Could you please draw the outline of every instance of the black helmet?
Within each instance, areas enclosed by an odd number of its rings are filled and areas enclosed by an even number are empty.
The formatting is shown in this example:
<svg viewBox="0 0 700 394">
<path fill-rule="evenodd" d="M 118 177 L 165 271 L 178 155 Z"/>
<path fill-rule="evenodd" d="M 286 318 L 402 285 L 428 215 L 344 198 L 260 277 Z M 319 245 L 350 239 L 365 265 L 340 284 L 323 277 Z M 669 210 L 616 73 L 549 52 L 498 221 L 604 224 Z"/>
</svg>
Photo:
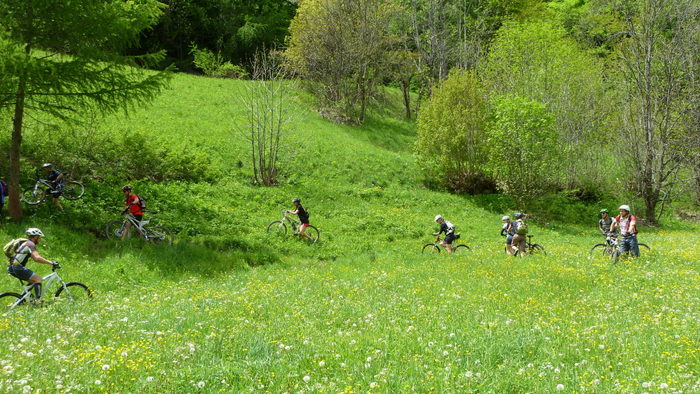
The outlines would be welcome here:
<svg viewBox="0 0 700 394">
<path fill-rule="evenodd" d="M 132 186 L 130 185 L 126 185 L 121 188 L 122 191 L 130 191 L 132 190 Z"/>
<path fill-rule="evenodd" d="M 297 197 L 298 198 L 294 198 L 293 200 L 293 203 L 301 202 L 301 199 Z"/>
<path fill-rule="evenodd" d="M 46 162 L 48 163 L 44 163 L 42 166 L 42 168 L 50 168 L 52 167 L 52 163 Z"/>
<path fill-rule="evenodd" d="M 519 219 L 524 216 L 523 215 L 523 214 L 519 212 L 514 214 L 515 219 Z"/>
</svg>

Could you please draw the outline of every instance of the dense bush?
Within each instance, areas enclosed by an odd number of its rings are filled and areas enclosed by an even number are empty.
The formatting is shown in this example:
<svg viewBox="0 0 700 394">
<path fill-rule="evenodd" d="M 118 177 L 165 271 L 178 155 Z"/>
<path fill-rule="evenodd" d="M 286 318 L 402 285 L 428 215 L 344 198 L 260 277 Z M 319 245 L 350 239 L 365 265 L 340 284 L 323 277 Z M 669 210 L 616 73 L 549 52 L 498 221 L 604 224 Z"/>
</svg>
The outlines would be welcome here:
<svg viewBox="0 0 700 394">
<path fill-rule="evenodd" d="M 233 64 L 229 61 L 225 61 L 221 53 L 215 53 L 207 49 L 200 49 L 195 46 L 192 46 L 191 51 L 194 57 L 194 65 L 201 70 L 206 75 L 211 77 L 226 78 L 235 78 L 240 79 L 248 77 L 248 73 L 243 67 Z"/>
<path fill-rule="evenodd" d="M 485 98 L 479 86 L 475 73 L 462 70 L 455 70 L 450 74 L 449 78 L 433 90 L 431 98 L 423 107 L 418 119 L 418 138 L 416 144 L 416 152 L 420 158 L 419 163 L 428 184 L 447 188 L 453 191 L 473 194 L 492 191 L 494 187 L 493 182 L 485 175 L 484 168 L 486 161 L 486 142 L 485 123 L 487 107 Z"/>
<path fill-rule="evenodd" d="M 487 168 L 503 192 L 514 197 L 519 202 L 532 200 L 544 193 L 561 178 L 562 159 L 566 157 L 565 150 L 559 146 L 553 117 L 544 104 L 513 96 L 503 96 L 495 99 L 488 128 L 488 159 Z"/>
<path fill-rule="evenodd" d="M 107 131 L 98 131 L 89 126 L 65 130 L 45 128 L 34 133 L 25 140 L 23 154 L 27 164 L 23 166 L 25 173 L 31 178 L 34 169 L 47 161 L 54 163 L 60 170 L 72 172 L 74 178 L 88 178 L 103 180 L 111 177 L 128 181 L 143 179 L 160 182 L 165 181 L 213 181 L 219 178 L 219 172 L 212 164 L 212 159 L 206 148 L 184 140 L 177 143 L 153 135 L 140 132 L 129 132 L 117 135 Z"/>
</svg>

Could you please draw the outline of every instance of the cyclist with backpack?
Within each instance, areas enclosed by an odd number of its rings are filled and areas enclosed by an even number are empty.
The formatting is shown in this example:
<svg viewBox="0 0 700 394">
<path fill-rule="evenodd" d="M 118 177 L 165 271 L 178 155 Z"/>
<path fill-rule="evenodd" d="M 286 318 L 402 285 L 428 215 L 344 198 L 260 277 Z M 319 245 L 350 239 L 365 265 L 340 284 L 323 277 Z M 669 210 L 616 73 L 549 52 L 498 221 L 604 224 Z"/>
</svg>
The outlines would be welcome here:
<svg viewBox="0 0 700 394">
<path fill-rule="evenodd" d="M 518 255 L 522 257 L 525 255 L 526 243 L 526 236 L 528 232 L 528 227 L 524 220 L 526 216 L 522 213 L 519 212 L 514 214 L 514 218 L 516 219 L 512 224 L 512 226 L 514 233 L 512 241 L 512 252 L 518 251 Z"/>
<path fill-rule="evenodd" d="M 296 207 L 292 210 L 284 210 L 288 213 L 297 215 L 301 223 L 299 229 L 298 234 L 300 238 L 306 238 L 313 241 L 312 237 L 308 236 L 306 233 L 307 227 L 310 225 L 309 220 L 310 215 L 304 208 L 301 204 L 301 198 L 293 198 L 293 205 Z"/>
<path fill-rule="evenodd" d="M 507 254 L 512 255 L 514 252 L 512 248 L 512 243 L 513 237 L 515 233 L 514 223 L 511 221 L 510 217 L 506 215 L 502 219 L 503 225 L 500 234 L 506 237 L 506 244 L 505 249 Z"/>
<path fill-rule="evenodd" d="M 19 279 L 34 285 L 35 294 L 37 299 L 40 298 L 42 277 L 36 274 L 25 266 L 30 258 L 39 263 L 60 267 L 58 262 L 45 259 L 37 252 L 37 246 L 44 235 L 39 228 L 30 228 L 26 230 L 27 239 L 20 238 L 11 241 L 3 248 L 5 253 L 8 258 L 8 274 Z"/>
<path fill-rule="evenodd" d="M 132 192 L 133 187 L 130 185 L 126 185 L 120 189 L 124 192 L 125 202 L 125 208 L 122 212 L 122 214 L 126 214 L 128 212 L 138 220 L 139 222 L 143 220 L 143 216 L 145 207 L 145 201 L 139 196 Z M 121 236 L 121 240 L 123 240 L 129 235 L 129 230 L 132 225 L 130 221 L 126 221 L 126 225 L 125 230 Z M 139 232 L 138 228 L 136 231 Z"/>
<path fill-rule="evenodd" d="M 634 257 L 639 257 L 639 247 L 637 237 L 636 217 L 630 214 L 630 207 L 627 205 L 621 205 L 619 208 L 619 215 L 614 218 L 610 227 L 610 232 L 614 233 L 616 228 L 619 228 L 622 238 L 622 239 L 619 245 L 621 255 L 628 251 Z"/>
<path fill-rule="evenodd" d="M 610 217 L 607 209 L 601 209 L 600 212 L 601 218 L 598 223 L 598 228 L 601 233 L 605 236 L 607 236 L 610 230 L 612 223 L 613 219 Z"/>
<path fill-rule="evenodd" d="M 60 203 L 59 198 L 63 193 L 64 181 L 64 174 L 57 169 L 53 168 L 52 163 L 47 163 L 42 164 L 42 169 L 45 171 L 47 179 L 51 184 L 51 188 L 50 192 L 53 198 L 53 204 L 60 210 L 64 210 Z"/>
<path fill-rule="evenodd" d="M 442 233 L 446 234 L 444 238 L 441 242 L 440 245 L 444 247 L 449 253 L 453 253 L 453 247 L 452 243 L 460 236 L 455 234 L 455 226 L 450 222 L 445 220 L 441 215 L 437 215 L 434 219 L 440 226 L 439 231 L 431 235 L 438 236 Z"/>
</svg>

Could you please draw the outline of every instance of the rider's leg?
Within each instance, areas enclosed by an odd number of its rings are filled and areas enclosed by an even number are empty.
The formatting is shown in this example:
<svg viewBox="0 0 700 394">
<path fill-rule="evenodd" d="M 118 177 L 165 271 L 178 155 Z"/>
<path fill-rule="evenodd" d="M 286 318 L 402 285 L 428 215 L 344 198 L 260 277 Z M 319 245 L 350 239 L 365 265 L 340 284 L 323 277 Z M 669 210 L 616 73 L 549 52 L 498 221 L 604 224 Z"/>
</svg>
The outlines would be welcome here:
<svg viewBox="0 0 700 394">
<path fill-rule="evenodd" d="M 307 233 L 306 235 L 306 230 L 309 225 L 308 223 L 302 223 L 299 228 L 299 235 L 301 238 L 305 238 L 311 240 L 311 238 Z"/>
<path fill-rule="evenodd" d="M 630 251 L 632 256 L 635 257 L 639 257 L 640 253 L 639 248 L 637 237 L 633 235 L 630 240 Z"/>
<path fill-rule="evenodd" d="M 507 235 L 506 238 L 506 245 L 505 249 L 507 254 L 510 255 L 512 255 L 514 251 L 513 252 L 512 245 L 512 235 Z"/>
<path fill-rule="evenodd" d="M 56 207 L 60 210 L 62 211 L 64 210 L 59 200 L 59 198 L 58 196 L 54 196 L 53 198 L 53 202 Z"/>
<path fill-rule="evenodd" d="M 33 284 L 34 285 L 33 289 L 34 289 L 35 298 L 38 299 L 41 297 L 41 286 L 42 280 L 41 276 L 37 275 L 38 274 L 33 274 L 31 278 L 28 280 L 28 284 L 32 285 Z"/>
<path fill-rule="evenodd" d="M 130 227 L 132 226 L 132 224 L 131 222 L 127 220 L 125 226 L 124 230 L 121 236 L 121 239 L 122 241 L 128 236 Z"/>
</svg>

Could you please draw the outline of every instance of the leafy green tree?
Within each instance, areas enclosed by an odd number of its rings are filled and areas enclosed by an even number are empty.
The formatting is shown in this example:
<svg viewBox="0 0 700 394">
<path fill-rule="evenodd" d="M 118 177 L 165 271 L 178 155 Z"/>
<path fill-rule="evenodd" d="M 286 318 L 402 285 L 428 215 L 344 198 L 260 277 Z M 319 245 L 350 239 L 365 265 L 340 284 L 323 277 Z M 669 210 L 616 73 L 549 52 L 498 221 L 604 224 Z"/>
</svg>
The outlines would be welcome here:
<svg viewBox="0 0 700 394">
<path fill-rule="evenodd" d="M 491 96 L 514 95 L 545 104 L 554 117 L 559 139 L 559 145 L 571 151 L 577 159 L 567 161 L 567 177 L 563 180 L 567 188 L 594 187 L 604 183 L 607 177 L 607 167 L 601 165 L 611 153 L 611 149 L 600 143 L 605 140 L 605 120 L 610 112 L 610 98 L 605 91 L 609 88 L 604 81 L 603 64 L 580 48 L 574 39 L 567 37 L 566 31 L 548 22 L 508 22 L 498 31 L 486 60 L 481 66 L 481 74 Z"/>
<path fill-rule="evenodd" d="M 488 126 L 488 160 L 486 168 L 503 192 L 514 197 L 519 202 L 526 202 L 541 195 L 558 182 L 562 168 L 561 163 L 565 157 L 571 157 L 559 146 L 554 117 L 545 104 L 510 95 L 495 98 L 492 103 L 492 110 Z"/>
<path fill-rule="evenodd" d="M 392 33 L 388 22 L 397 10 L 389 0 L 306 0 L 301 3 L 290 28 L 291 34 L 285 54 L 289 65 L 296 73 L 309 82 L 325 113 L 336 120 L 363 123 L 368 104 L 377 94 L 379 84 L 387 73 L 388 55 L 390 49 L 394 46 L 396 39 Z"/>
<path fill-rule="evenodd" d="M 431 97 L 424 105 L 418 117 L 418 136 L 416 147 L 420 165 L 429 183 L 445 187 L 458 192 L 478 193 L 487 190 L 492 183 L 484 176 L 484 165 L 486 161 L 486 143 L 485 124 L 487 105 L 474 72 L 455 69 L 445 81 L 434 88 Z"/>
<path fill-rule="evenodd" d="M 166 6 L 163 14 L 156 25 L 141 34 L 138 43 L 132 46 L 131 50 L 135 53 L 145 53 L 166 50 L 168 64 L 174 62 L 181 70 L 193 71 L 193 60 L 189 53 L 190 46 L 193 42 L 198 48 L 220 53 L 224 60 L 238 65 L 247 63 L 256 52 L 264 48 L 274 48 L 283 45 L 291 20 L 294 16 L 297 6 L 296 0 L 161 0 Z"/>
<path fill-rule="evenodd" d="M 134 42 L 140 32 L 155 23 L 161 12 L 162 4 L 153 0 L 127 1 L 107 0 L 56 1 L 50 0 L 12 0 L 0 2 L 0 89 L 0 105 L 12 107 L 12 136 L 9 165 L 9 177 L 10 195 L 8 207 L 10 215 L 15 219 L 23 217 L 19 200 L 20 150 L 26 114 L 65 120 L 78 120 L 86 112 L 108 113 L 142 103 L 155 97 L 168 81 L 168 72 L 154 73 L 139 69 L 138 65 L 151 64 L 161 59 L 163 55 L 124 56 L 120 54 L 125 45 Z"/>
</svg>

